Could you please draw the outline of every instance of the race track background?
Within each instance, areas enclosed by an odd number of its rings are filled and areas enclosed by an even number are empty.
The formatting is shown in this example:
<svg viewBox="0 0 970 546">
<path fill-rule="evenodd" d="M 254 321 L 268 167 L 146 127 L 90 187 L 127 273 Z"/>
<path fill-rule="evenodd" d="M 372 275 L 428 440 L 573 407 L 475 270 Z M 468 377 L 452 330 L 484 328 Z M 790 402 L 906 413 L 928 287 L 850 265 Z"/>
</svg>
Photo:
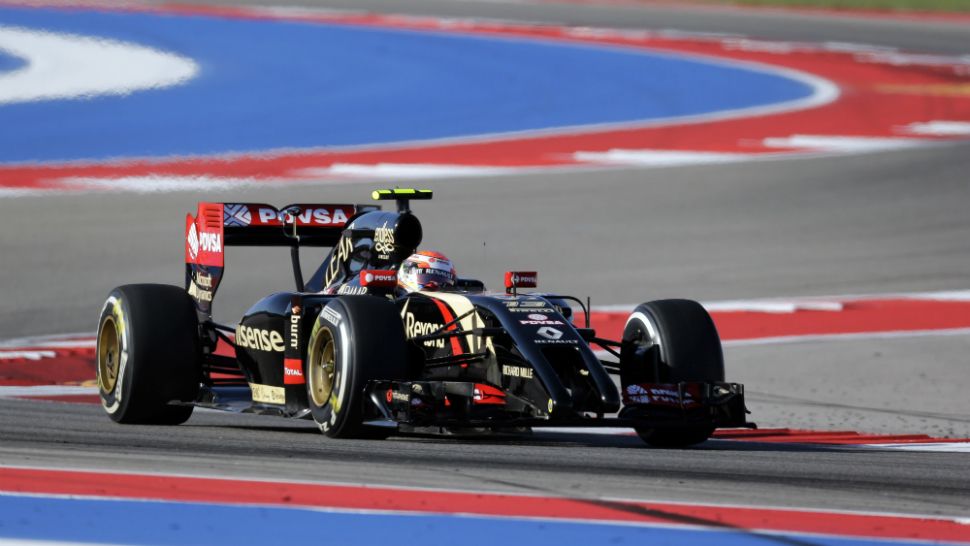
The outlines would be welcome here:
<svg viewBox="0 0 970 546">
<path fill-rule="evenodd" d="M 489 28 L 442 29 L 440 20 L 397 20 L 391 30 L 383 16 L 367 15 L 353 23 L 276 21 L 189 10 L 178 17 L 135 9 L 110 16 L 0 7 L 0 27 L 49 27 L 70 35 L 97 34 L 175 54 L 196 64 L 184 83 L 128 95 L 106 94 L 83 101 L 58 99 L 3 104 L 0 218 L 3 299 L 0 324 L 3 339 L 67 333 L 90 335 L 101 300 L 112 286 L 126 282 L 179 282 L 182 274 L 182 217 L 199 199 L 284 203 L 315 200 L 362 201 L 374 186 L 401 183 L 407 173 L 437 192 L 435 200 L 419 207 L 428 246 L 446 252 L 465 274 L 495 285 L 505 269 L 538 268 L 543 288 L 591 296 L 604 313 L 649 299 L 682 296 L 716 305 L 761 302 L 766 298 L 803 302 L 758 323 L 800 325 L 795 339 L 773 344 L 727 344 L 728 375 L 747 384 L 753 420 L 769 427 L 958 438 L 970 436 L 966 391 L 967 339 L 961 305 L 970 261 L 967 167 L 965 76 L 958 70 L 970 44 L 966 26 L 722 12 L 711 14 L 667 7 L 630 8 L 422 1 L 395 8 L 415 14 L 502 17 L 502 32 L 535 33 L 534 21 L 553 24 L 542 37 L 477 36 Z M 717 440 L 697 449 L 670 453 L 639 448 L 636 438 L 569 433 L 510 441 L 404 438 L 386 442 L 328 443 L 306 424 L 199 413 L 187 426 L 165 431 L 110 425 L 95 405 L 2 399 L 4 490 L 58 496 L 66 493 L 8 469 L 21 466 L 369 484 L 603 499 L 651 500 L 962 516 L 969 510 L 966 454 L 797 444 Z M 821 56 L 841 66 L 877 53 L 819 44 L 852 41 L 903 49 L 864 65 L 878 80 L 849 83 L 860 71 L 820 76 L 838 87 L 837 101 L 892 97 L 919 108 L 896 108 L 903 121 L 872 115 L 870 130 L 847 133 L 821 117 L 814 126 L 727 120 L 731 130 L 707 133 L 734 148 L 696 149 L 692 135 L 671 127 L 646 128 L 640 149 L 587 134 L 549 170 L 548 153 L 578 142 L 543 138 L 541 146 L 510 145 L 515 162 L 482 164 L 495 148 L 432 149 L 426 156 L 388 142 L 568 126 L 585 122 L 636 123 L 665 115 L 662 108 L 646 109 L 634 98 L 600 104 L 589 97 L 623 95 L 627 83 L 652 92 L 673 92 L 626 68 L 662 64 L 668 57 L 614 52 L 601 40 L 635 40 L 637 48 L 660 44 L 723 51 L 726 37 L 682 36 L 667 30 L 719 31 L 769 39 L 749 42 L 744 54 L 789 62 Z M 595 64 L 620 69 L 586 79 L 572 56 L 562 62 L 578 82 L 538 120 L 514 113 L 479 117 L 480 127 L 469 129 L 462 114 L 479 112 L 467 98 L 489 81 L 432 96 L 445 101 L 450 115 L 413 127 L 407 102 L 428 99 L 413 91 L 415 67 L 403 74 L 357 71 L 364 82 L 395 75 L 370 90 L 397 102 L 387 112 L 368 111 L 355 118 L 350 110 L 329 113 L 358 131 L 353 138 L 300 114 L 325 105 L 358 66 L 315 72 L 293 101 L 261 100 L 279 90 L 281 78 L 258 75 L 250 88 L 244 69 L 274 65 L 273 55 L 294 57 L 293 52 L 231 38 L 230 28 L 278 30 L 277 24 L 324 45 L 353 26 L 361 56 L 381 50 L 377 39 L 406 39 L 416 50 L 445 39 L 534 62 L 519 91 L 549 83 L 540 70 L 554 55 L 600 55 Z M 257 294 L 290 287 L 287 253 L 263 249 L 230 253 L 218 318 L 233 321 Z M 164 33 L 153 18 L 210 25 L 241 54 L 219 62 L 219 51 L 201 54 L 210 41 Z M 692 115 L 711 94 L 689 69 L 671 105 L 674 115 Z M 743 98 L 769 104 L 805 98 L 805 82 L 758 72 L 744 74 L 778 83 L 777 93 Z M 463 65 L 441 87 L 509 73 L 507 63 Z M 801 154 L 800 158 L 750 162 L 696 153 L 737 153 L 742 140 L 761 152 Z M 925 522 L 904 521 L 899 537 L 967 540 L 959 525 L 952 534 L 926 535 Z M 562 31 L 574 26 L 650 29 L 649 35 Z M 843 521 L 836 528 L 785 527 L 778 532 L 851 534 Z M 0 78 L 27 65 L 20 56 L 3 51 Z M 875 324 L 866 310 L 881 305 L 901 323 Z M 363 144 L 379 145 L 356 156 L 323 148 Z M 37 371 L 50 360 L 20 357 L 17 365 Z M 813 44 L 782 55 L 775 50 L 793 40 Z M 83 519 L 103 509 L 94 501 L 77 507 Z M 609 153 L 612 149 L 641 152 L 582 158 L 573 152 Z M 512 169 L 501 171 L 442 170 L 439 166 Z M 900 302 L 920 293 L 921 311 Z M 218 113 L 213 122 L 192 127 L 192 120 Z M 845 336 L 847 324 L 862 327 L 863 335 Z M 789 336 L 792 332 L 779 327 L 760 336 Z M 20 342 L 2 350 L 45 349 Z M 517 95 L 502 105 L 529 108 Z M 269 116 L 250 120 L 254 103 Z M 805 296 L 820 297 L 825 305 L 804 305 Z M 171 154 L 199 153 L 193 164 Z M 345 7 L 389 9 L 355 1 Z M 77 536 L 46 536 L 54 540 L 88 540 Z M 733 102 L 715 109 L 752 106 Z M 739 520 L 740 529 L 762 528 Z M 167 130 L 139 131 L 146 124 Z"/>
</svg>

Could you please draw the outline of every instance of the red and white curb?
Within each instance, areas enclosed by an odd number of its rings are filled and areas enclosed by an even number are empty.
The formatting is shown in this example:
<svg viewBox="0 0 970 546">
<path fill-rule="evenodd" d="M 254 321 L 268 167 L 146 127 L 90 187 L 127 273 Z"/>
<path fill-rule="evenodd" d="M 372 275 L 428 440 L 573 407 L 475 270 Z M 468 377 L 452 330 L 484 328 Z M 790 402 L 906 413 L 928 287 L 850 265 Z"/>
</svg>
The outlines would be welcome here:
<svg viewBox="0 0 970 546">
<path fill-rule="evenodd" d="M 466 517 L 506 517 L 566 521 L 605 522 L 652 527 L 728 530 L 762 535 L 759 540 L 812 542 L 823 537 L 930 543 L 967 543 L 968 519 L 959 517 L 717 504 L 703 504 L 655 500 L 577 497 L 387 485 L 316 482 L 200 475 L 125 472 L 82 469 L 59 469 L 5 465 L 0 467 L 0 494 L 57 498 L 187 502 L 209 505 L 236 505 L 340 511 L 362 514 L 448 514 Z"/>
<path fill-rule="evenodd" d="M 730 2 L 717 2 L 701 0 L 501 0 L 505 3 L 522 4 L 570 4 L 594 6 L 659 7 L 673 7 L 706 13 L 728 13 L 754 15 L 763 14 L 777 14 L 847 19 L 856 19 L 928 23 L 958 25 L 970 24 L 970 13 L 966 12 L 879 8 L 821 7 L 791 5 L 745 4 Z"/>
<path fill-rule="evenodd" d="M 775 108 L 649 122 L 584 126 L 544 131 L 489 135 L 342 150 L 311 149 L 185 158 L 146 158 L 90 163 L 0 165 L 0 198 L 56 191 L 171 191 L 191 189 L 228 189 L 257 184 L 300 183 L 363 179 L 486 176 L 540 172 L 550 169 L 579 169 L 613 167 L 664 167 L 907 149 L 970 139 L 970 57 L 913 54 L 888 48 L 853 44 L 784 42 L 757 40 L 742 36 L 671 31 L 622 30 L 302 9 L 240 7 L 152 6 L 136 3 L 106 6 L 97 2 L 98 9 L 170 15 L 198 15 L 251 20 L 286 21 L 400 29 L 643 50 L 751 66 L 786 74 L 812 84 L 816 93 L 808 100 Z"/>
<path fill-rule="evenodd" d="M 874 434 L 840 430 L 833 431 L 778 428 L 766 429 L 722 429 L 715 431 L 712 440 L 780 444 L 795 444 L 824 447 L 828 447 L 962 453 L 970 453 L 970 438 L 938 438 L 923 434 Z M 545 435 L 566 434 L 586 434 L 616 436 L 636 436 L 629 428 L 613 427 L 587 428 L 583 427 L 550 427 L 548 428 L 535 428 L 534 432 Z"/>
<path fill-rule="evenodd" d="M 931 336 L 970 335 L 970 291 L 941 291 L 937 292 L 773 299 L 711 302 L 703 304 L 712 316 L 725 347 L 777 344 L 801 342 Z M 609 339 L 620 337 L 627 318 L 636 306 L 630 305 L 593 307 L 592 322 L 598 334 Z"/>
</svg>

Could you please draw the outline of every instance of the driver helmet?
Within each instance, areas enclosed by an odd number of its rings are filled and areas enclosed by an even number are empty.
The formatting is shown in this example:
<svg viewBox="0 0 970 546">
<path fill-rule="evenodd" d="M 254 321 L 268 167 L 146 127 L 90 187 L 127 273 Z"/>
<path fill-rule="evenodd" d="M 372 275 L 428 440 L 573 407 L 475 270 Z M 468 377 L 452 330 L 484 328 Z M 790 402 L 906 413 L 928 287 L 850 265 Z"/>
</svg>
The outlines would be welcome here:
<svg viewBox="0 0 970 546">
<path fill-rule="evenodd" d="M 423 290 L 439 290 L 456 286 L 457 274 L 452 263 L 447 257 L 440 253 L 432 251 L 417 251 L 402 262 L 398 276 L 398 286 L 408 292 Z"/>
</svg>

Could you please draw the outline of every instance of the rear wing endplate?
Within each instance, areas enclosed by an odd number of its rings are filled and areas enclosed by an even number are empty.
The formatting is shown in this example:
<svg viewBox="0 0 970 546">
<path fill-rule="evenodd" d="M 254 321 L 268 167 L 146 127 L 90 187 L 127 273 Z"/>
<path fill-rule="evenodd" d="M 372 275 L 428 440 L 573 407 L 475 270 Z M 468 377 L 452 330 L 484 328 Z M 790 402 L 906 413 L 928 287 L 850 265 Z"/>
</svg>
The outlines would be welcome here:
<svg viewBox="0 0 970 546">
<path fill-rule="evenodd" d="M 224 250 L 226 246 L 298 246 L 329 247 L 337 244 L 345 228 L 354 217 L 363 212 L 381 209 L 373 205 L 299 203 L 280 208 L 265 204 L 241 203 L 199 203 L 196 215 L 187 214 L 185 228 L 186 289 L 196 301 L 198 309 L 203 314 L 211 314 L 211 301 L 223 274 L 224 264 Z"/>
</svg>

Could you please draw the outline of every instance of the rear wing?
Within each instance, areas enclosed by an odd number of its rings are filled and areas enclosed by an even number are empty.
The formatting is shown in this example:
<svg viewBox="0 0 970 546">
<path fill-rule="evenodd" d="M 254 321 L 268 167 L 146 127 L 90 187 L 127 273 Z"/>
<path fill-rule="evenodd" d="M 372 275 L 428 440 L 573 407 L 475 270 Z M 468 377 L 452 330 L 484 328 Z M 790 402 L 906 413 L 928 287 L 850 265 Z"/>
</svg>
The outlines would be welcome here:
<svg viewBox="0 0 970 546">
<path fill-rule="evenodd" d="M 374 205 L 334 204 L 295 204 L 280 208 L 265 204 L 237 203 L 199 203 L 196 216 L 186 215 L 185 239 L 186 289 L 196 301 L 199 313 L 211 316 L 211 302 L 223 274 L 224 266 L 224 250 L 226 246 L 286 246 L 296 248 L 301 246 L 328 247 L 336 245 L 344 229 L 355 216 L 363 212 L 381 209 Z M 303 283 L 298 275 L 298 285 Z"/>
<path fill-rule="evenodd" d="M 219 266 L 223 265 L 222 255 L 225 246 L 305 246 L 326 247 L 335 245 L 349 220 L 359 213 L 381 208 L 373 205 L 333 204 L 293 204 L 280 209 L 266 204 L 199 203 L 197 216 L 186 215 L 186 263 Z M 299 240 L 293 237 L 291 231 L 295 223 Z"/>
</svg>

